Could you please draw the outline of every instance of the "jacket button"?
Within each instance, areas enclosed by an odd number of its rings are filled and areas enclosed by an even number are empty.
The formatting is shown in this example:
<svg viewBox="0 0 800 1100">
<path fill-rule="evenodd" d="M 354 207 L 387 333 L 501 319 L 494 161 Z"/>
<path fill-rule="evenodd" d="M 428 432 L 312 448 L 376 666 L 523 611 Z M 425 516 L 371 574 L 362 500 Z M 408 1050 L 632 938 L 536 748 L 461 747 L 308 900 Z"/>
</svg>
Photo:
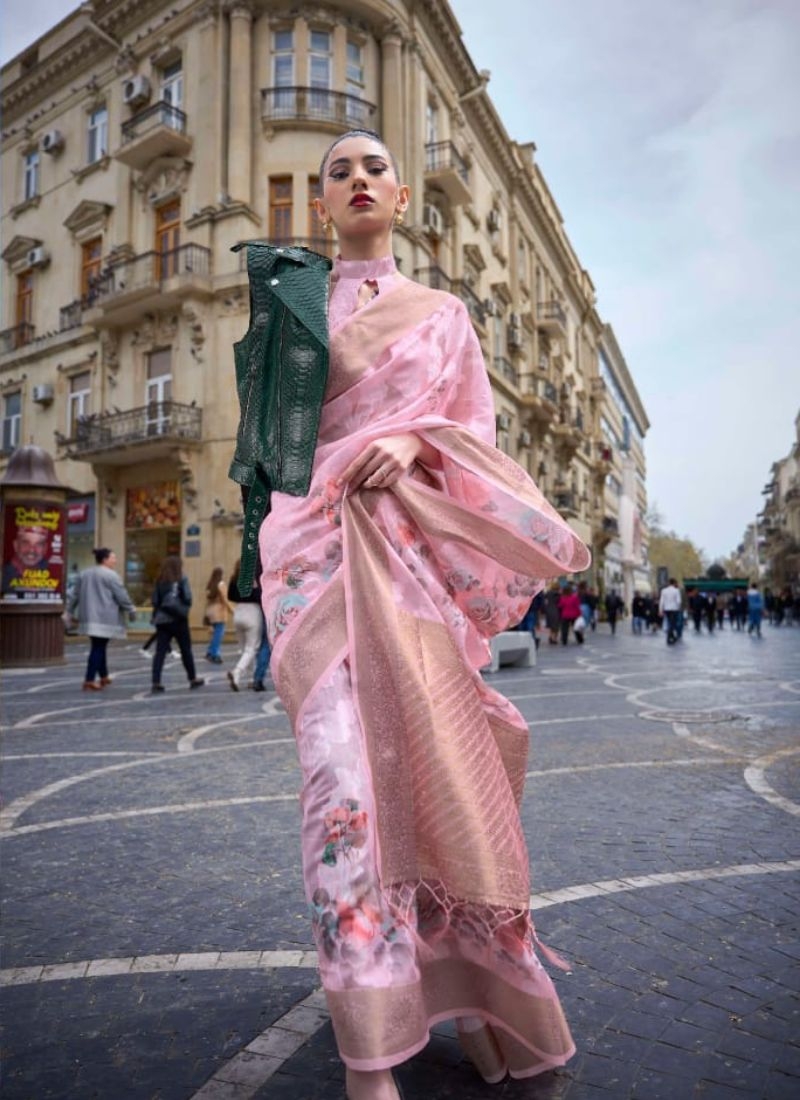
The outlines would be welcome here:
<svg viewBox="0 0 800 1100">
<path fill-rule="evenodd" d="M 279 284 L 279 280 L 276 278 L 274 278 L 270 280 L 270 284 L 271 286 L 275 286 Z"/>
</svg>

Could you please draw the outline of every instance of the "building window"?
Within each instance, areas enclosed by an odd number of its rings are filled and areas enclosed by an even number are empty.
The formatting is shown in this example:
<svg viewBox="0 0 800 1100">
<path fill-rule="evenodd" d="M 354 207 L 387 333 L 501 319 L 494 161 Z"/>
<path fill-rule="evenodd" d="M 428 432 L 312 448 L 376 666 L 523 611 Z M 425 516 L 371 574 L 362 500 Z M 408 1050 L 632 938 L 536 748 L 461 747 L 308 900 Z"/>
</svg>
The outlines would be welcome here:
<svg viewBox="0 0 800 1100">
<path fill-rule="evenodd" d="M 517 276 L 520 283 L 527 287 L 528 285 L 528 275 L 527 264 L 528 258 L 526 245 L 524 239 L 520 237 L 518 240 L 517 251 Z"/>
<path fill-rule="evenodd" d="M 104 105 L 89 113 L 88 130 L 88 163 L 92 164 L 106 156 L 108 149 L 108 109 Z"/>
<path fill-rule="evenodd" d="M 348 40 L 346 51 L 346 77 L 347 93 L 361 98 L 364 88 L 364 77 L 363 48 L 361 44 L 352 40 Z"/>
<path fill-rule="evenodd" d="M 146 431 L 148 436 L 161 435 L 166 433 L 170 428 L 171 401 L 172 397 L 171 348 L 164 348 L 151 352 L 147 357 L 147 373 L 145 399 L 146 409 Z"/>
<path fill-rule="evenodd" d="M 32 150 L 25 155 L 24 162 L 24 200 L 27 201 L 33 198 L 39 194 L 40 182 L 40 156 L 38 150 Z"/>
<path fill-rule="evenodd" d="M 273 85 L 276 90 L 273 94 L 273 111 L 277 117 L 289 116 L 295 111 L 295 95 L 293 90 L 294 80 L 294 35 L 292 30 L 280 30 L 273 33 Z"/>
<path fill-rule="evenodd" d="M 273 242 L 288 242 L 292 237 L 293 181 L 291 176 L 269 178 L 269 239 Z"/>
<path fill-rule="evenodd" d="M 102 238 L 98 236 L 82 244 L 81 249 L 81 296 L 90 301 L 94 298 L 96 285 L 100 275 L 102 263 Z"/>
<path fill-rule="evenodd" d="M 182 61 L 178 60 L 163 69 L 161 74 L 160 101 L 175 110 L 164 112 L 163 122 L 168 126 L 180 130 L 180 118 L 175 112 L 181 110 L 183 105 L 183 84 Z"/>
<path fill-rule="evenodd" d="M 323 112 L 327 110 L 329 105 L 327 92 L 331 86 L 331 36 L 329 32 L 316 31 L 312 30 L 310 34 L 309 69 L 309 82 L 312 89 L 321 90 L 316 93 L 312 90 L 311 97 L 312 109 Z"/>
<path fill-rule="evenodd" d="M 439 139 L 439 116 L 438 107 L 435 102 L 428 101 L 426 108 L 426 144 L 430 144 L 437 143 Z"/>
<path fill-rule="evenodd" d="M 180 200 L 172 200 L 156 209 L 156 223 L 155 246 L 157 266 L 156 276 L 159 281 L 179 273 L 180 222 Z"/>
<path fill-rule="evenodd" d="M 9 453 L 19 446 L 21 433 L 21 391 L 6 394 L 3 399 L 2 448 L 3 453 Z"/>
<path fill-rule="evenodd" d="M 494 317 L 493 330 L 493 352 L 495 359 L 506 357 L 506 343 L 505 320 L 502 314 L 502 307 L 498 304 L 495 305 L 496 312 Z"/>
<path fill-rule="evenodd" d="M 17 287 L 15 308 L 16 316 L 16 325 L 19 329 L 17 346 L 21 346 L 29 342 L 32 335 L 28 328 L 32 325 L 33 305 L 33 274 L 30 270 L 17 275 Z"/>
<path fill-rule="evenodd" d="M 91 389 L 91 371 L 86 371 L 69 377 L 69 390 L 67 412 L 67 430 L 69 438 L 75 438 L 80 418 L 88 416 L 89 412 L 89 404 Z"/>
</svg>

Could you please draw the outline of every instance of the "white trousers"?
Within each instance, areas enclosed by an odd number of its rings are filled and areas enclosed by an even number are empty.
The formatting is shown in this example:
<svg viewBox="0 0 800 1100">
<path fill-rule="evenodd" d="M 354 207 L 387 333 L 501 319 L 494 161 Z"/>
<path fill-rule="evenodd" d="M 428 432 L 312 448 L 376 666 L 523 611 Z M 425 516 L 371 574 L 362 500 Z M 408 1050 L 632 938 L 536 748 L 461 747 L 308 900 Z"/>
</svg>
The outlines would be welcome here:
<svg viewBox="0 0 800 1100">
<path fill-rule="evenodd" d="M 259 604 L 253 603 L 241 603 L 236 606 L 233 619 L 233 624 L 237 640 L 242 649 L 242 653 L 232 673 L 234 680 L 238 687 L 242 678 L 255 660 L 262 638 L 264 626 L 262 610 Z"/>
</svg>

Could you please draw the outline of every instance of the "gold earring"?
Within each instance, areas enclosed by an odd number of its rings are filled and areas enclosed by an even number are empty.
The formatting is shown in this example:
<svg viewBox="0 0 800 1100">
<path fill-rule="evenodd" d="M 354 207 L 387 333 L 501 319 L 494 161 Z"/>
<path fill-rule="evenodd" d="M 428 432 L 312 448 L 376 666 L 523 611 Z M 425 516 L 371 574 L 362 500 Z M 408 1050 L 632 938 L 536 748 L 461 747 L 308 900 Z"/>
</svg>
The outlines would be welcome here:
<svg viewBox="0 0 800 1100">
<path fill-rule="evenodd" d="M 403 224 L 404 220 L 404 216 L 402 211 L 398 210 L 395 215 L 395 220 L 394 218 L 395 225 L 399 226 Z"/>
<path fill-rule="evenodd" d="M 331 222 L 328 220 L 322 220 L 322 228 L 324 232 L 328 232 L 331 226 Z"/>
</svg>

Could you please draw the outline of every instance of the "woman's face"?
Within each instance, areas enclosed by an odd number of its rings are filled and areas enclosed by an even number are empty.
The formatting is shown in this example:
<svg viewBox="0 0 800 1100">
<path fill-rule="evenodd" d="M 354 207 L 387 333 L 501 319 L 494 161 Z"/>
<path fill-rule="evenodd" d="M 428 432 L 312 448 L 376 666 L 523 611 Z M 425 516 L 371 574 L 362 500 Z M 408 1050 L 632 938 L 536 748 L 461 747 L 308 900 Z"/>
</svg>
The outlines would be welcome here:
<svg viewBox="0 0 800 1100">
<path fill-rule="evenodd" d="M 332 220 L 340 237 L 366 236 L 390 229 L 396 213 L 405 211 L 408 204 L 408 188 L 398 184 L 391 162 L 383 145 L 373 139 L 363 136 L 356 136 L 340 142 L 331 152 L 327 160 L 323 182 L 323 198 L 316 200 L 317 212 L 323 221 Z"/>
</svg>

